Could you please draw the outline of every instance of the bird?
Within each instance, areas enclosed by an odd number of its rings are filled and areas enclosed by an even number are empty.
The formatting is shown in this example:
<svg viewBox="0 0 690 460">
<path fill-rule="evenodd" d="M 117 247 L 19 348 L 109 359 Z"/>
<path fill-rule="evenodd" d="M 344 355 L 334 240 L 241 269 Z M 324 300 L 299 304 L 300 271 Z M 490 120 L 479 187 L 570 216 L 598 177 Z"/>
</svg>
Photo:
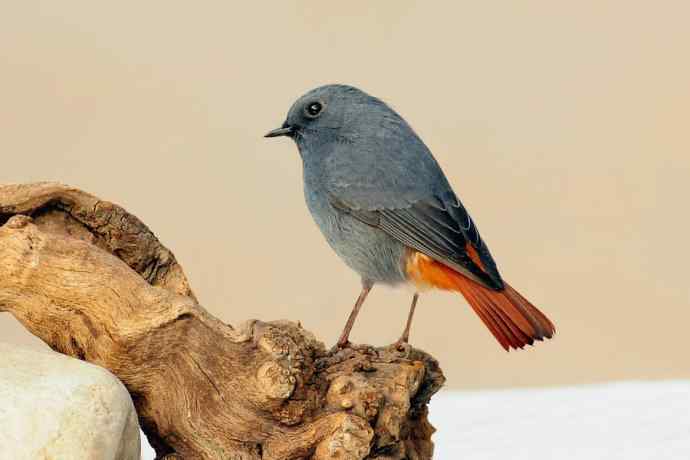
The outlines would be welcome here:
<svg viewBox="0 0 690 460">
<path fill-rule="evenodd" d="M 336 345 L 339 350 L 350 346 L 349 335 L 361 308 L 373 286 L 379 284 L 393 286 L 412 285 L 413 294 L 405 327 L 395 346 L 399 349 L 409 342 L 411 325 L 420 294 L 431 289 L 460 293 L 506 352 L 553 337 L 556 328 L 551 320 L 508 284 L 502 277 L 494 260 L 475 223 L 453 190 L 436 159 L 410 125 L 385 102 L 355 87 L 342 84 L 328 84 L 309 91 L 293 103 L 282 126 L 265 134 L 267 138 L 286 136 L 296 143 L 302 161 L 304 197 L 310 213 L 331 248 L 361 279 L 361 290 Z"/>
</svg>

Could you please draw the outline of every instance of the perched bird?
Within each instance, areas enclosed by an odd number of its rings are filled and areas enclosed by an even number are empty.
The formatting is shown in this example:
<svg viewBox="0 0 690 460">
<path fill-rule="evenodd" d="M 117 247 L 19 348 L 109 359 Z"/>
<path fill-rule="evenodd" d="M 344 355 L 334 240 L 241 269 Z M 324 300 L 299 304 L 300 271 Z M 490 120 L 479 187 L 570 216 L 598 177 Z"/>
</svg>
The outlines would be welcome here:
<svg viewBox="0 0 690 460">
<path fill-rule="evenodd" d="M 555 331 L 553 323 L 541 312 L 503 280 L 489 251 L 472 219 L 452 189 L 440 167 L 427 147 L 403 118 L 382 101 L 354 87 L 343 85 L 325 85 L 309 91 L 293 104 L 283 125 L 267 133 L 265 137 L 289 136 L 297 144 L 303 163 L 304 192 L 308 208 L 330 246 L 362 279 L 362 289 L 337 344 L 339 348 L 347 346 L 350 331 L 361 307 L 374 284 L 398 285 L 409 282 L 416 288 L 405 328 L 396 345 L 407 343 L 419 292 L 432 288 L 460 292 L 504 349 L 519 348 L 545 338 L 551 338 Z"/>
</svg>

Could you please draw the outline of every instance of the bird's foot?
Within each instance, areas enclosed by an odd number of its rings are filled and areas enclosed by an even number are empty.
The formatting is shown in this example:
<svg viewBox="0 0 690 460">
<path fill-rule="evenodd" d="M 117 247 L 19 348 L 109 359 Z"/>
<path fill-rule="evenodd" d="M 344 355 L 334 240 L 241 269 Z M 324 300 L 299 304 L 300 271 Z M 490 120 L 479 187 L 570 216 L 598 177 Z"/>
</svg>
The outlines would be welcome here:
<svg viewBox="0 0 690 460">
<path fill-rule="evenodd" d="M 331 348 L 330 353 L 334 354 L 344 349 L 350 348 L 352 347 L 352 343 L 348 340 L 340 340 Z"/>
<path fill-rule="evenodd" d="M 401 337 L 391 346 L 395 349 L 402 352 L 403 351 L 410 347 L 407 337 Z"/>
</svg>

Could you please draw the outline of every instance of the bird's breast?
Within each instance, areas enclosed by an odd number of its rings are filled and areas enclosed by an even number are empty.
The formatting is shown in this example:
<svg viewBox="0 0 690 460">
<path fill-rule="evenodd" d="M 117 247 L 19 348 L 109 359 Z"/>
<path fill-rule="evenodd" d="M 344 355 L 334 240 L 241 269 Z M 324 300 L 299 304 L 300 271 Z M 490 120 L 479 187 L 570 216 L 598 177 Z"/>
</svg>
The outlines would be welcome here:
<svg viewBox="0 0 690 460">
<path fill-rule="evenodd" d="M 312 188 L 305 182 L 305 197 L 308 208 L 314 220 L 330 246 L 343 261 L 363 278 L 371 282 L 395 285 L 406 281 L 403 264 L 404 260 L 405 249 L 402 244 L 382 231 L 364 223 L 354 218 L 350 215 L 332 206 L 325 191 Z"/>
</svg>

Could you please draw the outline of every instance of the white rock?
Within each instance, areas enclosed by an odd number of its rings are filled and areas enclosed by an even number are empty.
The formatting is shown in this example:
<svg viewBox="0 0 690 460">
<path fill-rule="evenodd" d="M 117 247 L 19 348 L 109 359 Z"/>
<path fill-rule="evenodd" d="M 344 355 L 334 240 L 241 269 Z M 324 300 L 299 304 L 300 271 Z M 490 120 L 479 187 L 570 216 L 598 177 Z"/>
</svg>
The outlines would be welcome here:
<svg viewBox="0 0 690 460">
<path fill-rule="evenodd" d="M 30 351 L 8 344 L 0 343 L 0 459 L 20 460 L 24 459 L 115 460 L 140 460 L 140 442 L 138 421 L 131 398 L 122 383 L 107 370 L 57 353 Z"/>
</svg>

